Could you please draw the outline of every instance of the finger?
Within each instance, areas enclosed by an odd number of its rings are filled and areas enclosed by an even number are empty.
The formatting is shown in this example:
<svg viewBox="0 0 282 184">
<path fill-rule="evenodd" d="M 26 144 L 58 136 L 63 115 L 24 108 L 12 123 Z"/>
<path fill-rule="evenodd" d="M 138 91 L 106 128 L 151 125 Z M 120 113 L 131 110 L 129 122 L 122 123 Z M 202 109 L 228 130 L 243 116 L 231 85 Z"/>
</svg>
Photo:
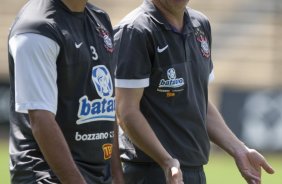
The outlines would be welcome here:
<svg viewBox="0 0 282 184">
<path fill-rule="evenodd" d="M 245 180 L 247 181 L 251 181 L 252 184 L 258 184 L 262 181 L 258 178 L 249 178 Z"/>
<path fill-rule="evenodd" d="M 173 182 L 175 182 L 175 184 L 184 184 L 182 176 L 182 174 L 181 170 L 176 167 L 173 167 L 170 169 Z"/>
<path fill-rule="evenodd" d="M 248 184 L 260 184 L 260 180 L 258 180 L 250 178 L 245 178 L 245 180 L 246 180 Z"/>
<path fill-rule="evenodd" d="M 272 174 L 274 173 L 274 169 L 269 165 L 271 164 L 268 164 L 266 160 L 260 153 L 256 152 L 254 152 L 258 157 L 258 161 L 252 164 L 255 165 L 256 165 L 257 170 L 261 172 L 262 171 L 258 170 L 258 168 L 261 169 L 261 166 L 267 173 Z"/>
<path fill-rule="evenodd" d="M 173 176 L 179 173 L 179 172 L 178 168 L 174 167 L 172 167 L 171 170 L 172 176 Z"/>
<path fill-rule="evenodd" d="M 260 178 L 261 176 L 261 165 L 257 165 L 252 168 L 254 169 L 250 171 L 252 174 Z"/>
<path fill-rule="evenodd" d="M 267 173 L 272 174 L 275 172 L 274 170 L 262 155 L 258 153 L 260 157 L 260 167 L 262 167 Z"/>
<path fill-rule="evenodd" d="M 273 168 L 265 161 L 261 164 L 261 166 L 267 173 L 272 174 L 275 172 Z"/>
<path fill-rule="evenodd" d="M 251 184 L 256 184 L 258 183 L 254 180 L 251 180 Z"/>
<path fill-rule="evenodd" d="M 245 181 L 249 181 L 247 182 L 252 184 L 254 181 L 254 184 L 260 183 L 261 179 L 259 175 L 258 177 L 256 174 L 249 172 L 244 172 L 246 173 L 242 173 L 244 178 L 247 180 Z"/>
</svg>

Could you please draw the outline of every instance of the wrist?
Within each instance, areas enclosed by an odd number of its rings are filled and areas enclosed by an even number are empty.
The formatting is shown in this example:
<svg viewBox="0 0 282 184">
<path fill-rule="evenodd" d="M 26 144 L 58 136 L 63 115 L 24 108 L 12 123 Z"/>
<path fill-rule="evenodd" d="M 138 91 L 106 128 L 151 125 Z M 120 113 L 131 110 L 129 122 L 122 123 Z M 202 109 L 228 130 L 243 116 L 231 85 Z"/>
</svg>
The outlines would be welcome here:
<svg viewBox="0 0 282 184">
<path fill-rule="evenodd" d="M 171 167 L 175 167 L 176 165 L 180 165 L 179 164 L 178 160 L 171 157 L 164 159 L 163 162 L 159 165 L 161 166 L 163 170 L 167 170 L 171 168 Z"/>
<path fill-rule="evenodd" d="M 82 178 L 75 178 L 71 179 L 68 179 L 64 181 L 63 180 L 61 181 L 62 183 L 73 184 L 87 184 L 85 180 Z"/>
<path fill-rule="evenodd" d="M 61 183 L 74 184 L 86 184 L 86 182 L 82 175 L 78 170 L 79 169 L 75 168 L 71 171 L 66 173 L 68 173 L 69 174 L 63 173 L 65 174 L 60 174 L 59 172 L 59 178 L 61 182 Z"/>
<path fill-rule="evenodd" d="M 230 155 L 234 158 L 236 158 L 243 154 L 246 154 L 248 152 L 249 148 L 242 142 L 241 141 L 238 145 L 233 147 L 229 152 Z"/>
</svg>

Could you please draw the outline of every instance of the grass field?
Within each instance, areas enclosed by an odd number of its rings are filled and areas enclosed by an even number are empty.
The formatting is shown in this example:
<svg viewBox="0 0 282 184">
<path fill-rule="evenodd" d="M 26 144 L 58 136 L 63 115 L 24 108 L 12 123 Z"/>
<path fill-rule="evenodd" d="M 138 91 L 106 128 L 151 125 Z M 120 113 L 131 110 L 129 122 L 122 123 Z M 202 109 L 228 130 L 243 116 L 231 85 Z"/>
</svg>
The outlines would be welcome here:
<svg viewBox="0 0 282 184">
<path fill-rule="evenodd" d="M 11 183 L 9 181 L 9 167 L 8 150 L 8 143 L 6 142 L 4 142 L 0 140 L 0 184 L 7 184 Z"/>
<path fill-rule="evenodd" d="M 222 152 L 218 154 L 212 153 L 210 159 L 209 163 L 205 168 L 207 179 L 207 183 L 210 184 L 244 184 L 246 183 L 242 177 L 237 169 L 237 167 L 232 158 L 230 157 L 226 154 Z M 282 154 L 268 155 L 266 154 L 264 155 L 275 170 L 275 174 L 271 175 L 265 173 L 267 172 L 263 171 L 262 174 L 262 184 L 282 184 Z"/>
<path fill-rule="evenodd" d="M 216 154 L 212 152 L 209 164 L 205 168 L 206 173 L 207 177 L 207 184 L 244 184 L 246 183 L 241 177 L 233 161 L 230 157 L 223 153 Z M 282 184 L 282 154 L 277 155 L 265 155 L 269 162 L 274 168 L 276 172 L 274 175 L 269 175 L 263 172 L 263 177 L 262 184 Z M 8 159 L 8 144 L 0 141 L 0 184 L 9 184 Z"/>
</svg>

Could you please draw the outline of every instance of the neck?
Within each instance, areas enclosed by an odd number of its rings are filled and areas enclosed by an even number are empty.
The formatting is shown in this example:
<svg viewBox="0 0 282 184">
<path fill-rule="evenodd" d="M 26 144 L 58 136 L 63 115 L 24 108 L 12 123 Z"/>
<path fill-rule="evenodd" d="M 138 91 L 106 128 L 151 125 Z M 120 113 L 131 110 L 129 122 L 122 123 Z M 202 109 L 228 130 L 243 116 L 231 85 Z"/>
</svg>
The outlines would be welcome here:
<svg viewBox="0 0 282 184">
<path fill-rule="evenodd" d="M 71 11 L 76 12 L 83 12 L 85 8 L 87 1 L 88 0 L 61 0 Z"/>
<path fill-rule="evenodd" d="M 170 24 L 174 27 L 180 32 L 182 31 L 184 23 L 184 14 L 185 12 L 186 4 L 175 6 L 169 4 L 165 2 L 162 2 L 158 0 L 152 0 L 153 4 L 159 9 L 162 14 Z"/>
</svg>

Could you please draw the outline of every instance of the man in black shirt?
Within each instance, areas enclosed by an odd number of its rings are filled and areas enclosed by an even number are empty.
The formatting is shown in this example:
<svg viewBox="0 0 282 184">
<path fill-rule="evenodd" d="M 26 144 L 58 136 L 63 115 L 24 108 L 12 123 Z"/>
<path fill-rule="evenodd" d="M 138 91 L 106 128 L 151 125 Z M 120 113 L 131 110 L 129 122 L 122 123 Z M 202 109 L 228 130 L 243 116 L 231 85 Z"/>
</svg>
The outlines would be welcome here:
<svg viewBox="0 0 282 184">
<path fill-rule="evenodd" d="M 113 49 L 111 24 L 107 14 L 101 10 L 83 0 L 29 0 L 19 13 L 11 29 L 9 37 L 9 55 L 11 95 L 10 124 L 11 128 L 10 139 L 10 163 L 11 183 L 20 184 L 47 183 L 100 184 L 108 184 L 112 183 L 111 171 L 116 174 L 115 181 L 118 182 L 122 175 L 118 152 L 112 150 L 118 147 L 113 145 L 115 134 L 115 102 L 113 80 L 113 64 L 112 59 Z M 111 168 L 111 157 L 113 163 Z"/>
<path fill-rule="evenodd" d="M 214 142 L 234 157 L 240 171 L 248 183 L 260 183 L 260 168 L 263 167 L 268 173 L 274 172 L 262 156 L 257 152 L 246 147 L 230 130 L 215 107 L 208 99 L 208 84 L 213 78 L 213 66 L 211 58 L 211 33 L 209 21 L 202 13 L 186 7 L 188 0 L 144 0 L 143 4 L 124 18 L 115 29 L 115 58 L 117 65 L 115 77 L 118 121 L 122 128 L 120 132 L 120 146 L 122 153 L 121 157 L 123 162 L 126 183 L 185 183 L 202 184 L 206 183 L 203 167 L 208 161 L 210 147 L 209 140 Z"/>
</svg>

